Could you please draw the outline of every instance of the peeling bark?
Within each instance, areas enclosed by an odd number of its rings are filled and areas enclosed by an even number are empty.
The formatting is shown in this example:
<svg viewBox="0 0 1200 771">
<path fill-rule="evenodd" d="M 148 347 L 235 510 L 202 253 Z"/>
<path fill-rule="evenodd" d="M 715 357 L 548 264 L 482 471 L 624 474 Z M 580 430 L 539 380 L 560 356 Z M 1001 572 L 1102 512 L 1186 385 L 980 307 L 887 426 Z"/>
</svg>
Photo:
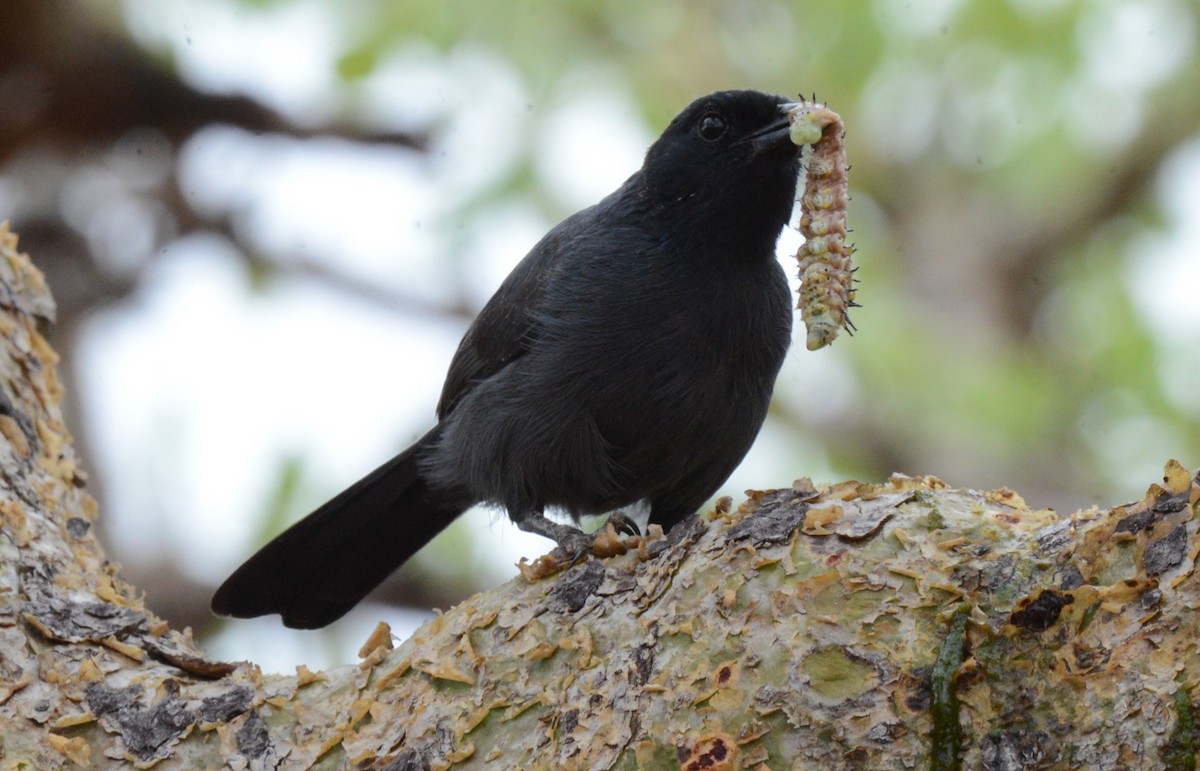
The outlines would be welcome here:
<svg viewBox="0 0 1200 771">
<path fill-rule="evenodd" d="M 314 674 L 264 675 L 252 664 L 211 662 L 188 637 L 153 616 L 102 553 L 93 535 L 96 512 L 61 418 L 55 356 L 37 330 L 54 308 L 40 276 L 4 228 L 0 240 L 0 757 L 4 768 L 369 768 L 373 769 L 572 768 L 918 768 L 1194 768 L 1198 743 L 1192 688 L 1200 678 L 1197 510 L 1200 483 L 1174 461 L 1140 503 L 1064 516 L 1029 509 L 1015 492 L 952 490 L 934 478 L 895 477 L 877 486 L 848 482 L 818 489 L 803 480 L 786 489 L 754 493 L 735 510 L 728 502 L 658 538 L 630 539 L 625 554 L 587 561 L 551 577 L 520 576 L 441 615 L 394 649 L 384 629 L 364 645 L 361 663 Z"/>
</svg>

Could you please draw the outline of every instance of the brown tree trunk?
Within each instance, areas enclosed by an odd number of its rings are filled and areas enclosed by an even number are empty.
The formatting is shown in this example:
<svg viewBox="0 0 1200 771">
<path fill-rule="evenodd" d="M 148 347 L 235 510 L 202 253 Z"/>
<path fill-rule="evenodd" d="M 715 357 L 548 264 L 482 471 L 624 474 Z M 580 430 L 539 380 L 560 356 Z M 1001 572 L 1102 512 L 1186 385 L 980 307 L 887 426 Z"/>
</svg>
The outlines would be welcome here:
<svg viewBox="0 0 1200 771">
<path fill-rule="evenodd" d="M 1200 679 L 1197 480 L 1173 462 L 1140 503 L 1064 516 L 1028 509 L 1016 493 L 951 490 L 934 478 L 895 477 L 878 486 L 848 482 L 816 491 L 804 481 L 684 523 L 666 536 L 631 542 L 627 552 L 541 578 L 535 569 L 440 616 L 394 649 L 384 628 L 365 645 L 361 663 L 324 672 L 264 676 L 255 665 L 210 662 L 188 637 L 151 615 L 101 552 L 91 530 L 97 514 L 62 421 L 54 355 L 37 329 L 54 311 L 42 279 L 5 228 L 0 233 L 0 754 L 3 768 L 127 767 L 194 768 L 817 768 L 1195 768 L 1198 734 L 1189 689 Z"/>
</svg>

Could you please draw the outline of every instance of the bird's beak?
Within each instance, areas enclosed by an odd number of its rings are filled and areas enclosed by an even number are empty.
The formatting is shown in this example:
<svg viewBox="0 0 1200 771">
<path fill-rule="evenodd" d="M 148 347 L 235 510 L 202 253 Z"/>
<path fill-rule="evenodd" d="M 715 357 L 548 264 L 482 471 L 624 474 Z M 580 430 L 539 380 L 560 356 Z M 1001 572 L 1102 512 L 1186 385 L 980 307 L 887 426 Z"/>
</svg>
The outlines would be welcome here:
<svg viewBox="0 0 1200 771">
<path fill-rule="evenodd" d="M 779 147 L 784 144 L 790 144 L 790 119 L 787 112 L 798 105 L 795 103 L 780 104 L 780 116 L 777 120 L 761 129 L 745 137 L 742 141 L 750 144 L 754 155 Z"/>
</svg>

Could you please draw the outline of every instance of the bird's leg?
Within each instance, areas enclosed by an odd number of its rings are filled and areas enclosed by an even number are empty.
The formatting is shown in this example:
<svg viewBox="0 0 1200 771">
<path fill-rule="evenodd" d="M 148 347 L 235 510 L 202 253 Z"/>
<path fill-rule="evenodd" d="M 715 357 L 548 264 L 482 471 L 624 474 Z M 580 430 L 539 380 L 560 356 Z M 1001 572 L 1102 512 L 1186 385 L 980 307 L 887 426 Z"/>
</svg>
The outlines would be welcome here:
<svg viewBox="0 0 1200 771">
<path fill-rule="evenodd" d="M 554 522 L 545 516 L 539 507 L 526 516 L 515 520 L 518 527 L 523 531 L 537 534 L 554 540 L 558 545 L 554 556 L 571 564 L 591 553 L 594 537 L 572 526 Z"/>
</svg>

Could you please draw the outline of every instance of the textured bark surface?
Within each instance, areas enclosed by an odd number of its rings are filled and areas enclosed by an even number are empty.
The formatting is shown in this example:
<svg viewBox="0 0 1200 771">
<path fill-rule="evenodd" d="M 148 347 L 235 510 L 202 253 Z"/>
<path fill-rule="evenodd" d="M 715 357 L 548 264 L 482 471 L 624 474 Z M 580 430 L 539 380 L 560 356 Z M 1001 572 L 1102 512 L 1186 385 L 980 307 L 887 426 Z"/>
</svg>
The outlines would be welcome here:
<svg viewBox="0 0 1200 771">
<path fill-rule="evenodd" d="M 91 531 L 97 513 L 61 420 L 54 354 L 37 331 L 54 310 L 40 276 L 4 229 L 0 239 L 0 767 L 316 768 L 824 768 L 1194 768 L 1198 735 L 1190 691 L 1200 677 L 1197 480 L 1174 462 L 1138 504 L 1066 515 L 1029 510 L 1016 493 L 949 489 L 936 479 L 896 477 L 881 485 L 842 484 L 816 490 L 803 481 L 714 511 L 609 559 L 593 559 L 542 579 L 536 570 L 458 605 L 394 649 L 384 628 L 367 643 L 359 665 L 281 676 L 207 660 L 190 639 L 151 615 L 101 552 Z"/>
</svg>

